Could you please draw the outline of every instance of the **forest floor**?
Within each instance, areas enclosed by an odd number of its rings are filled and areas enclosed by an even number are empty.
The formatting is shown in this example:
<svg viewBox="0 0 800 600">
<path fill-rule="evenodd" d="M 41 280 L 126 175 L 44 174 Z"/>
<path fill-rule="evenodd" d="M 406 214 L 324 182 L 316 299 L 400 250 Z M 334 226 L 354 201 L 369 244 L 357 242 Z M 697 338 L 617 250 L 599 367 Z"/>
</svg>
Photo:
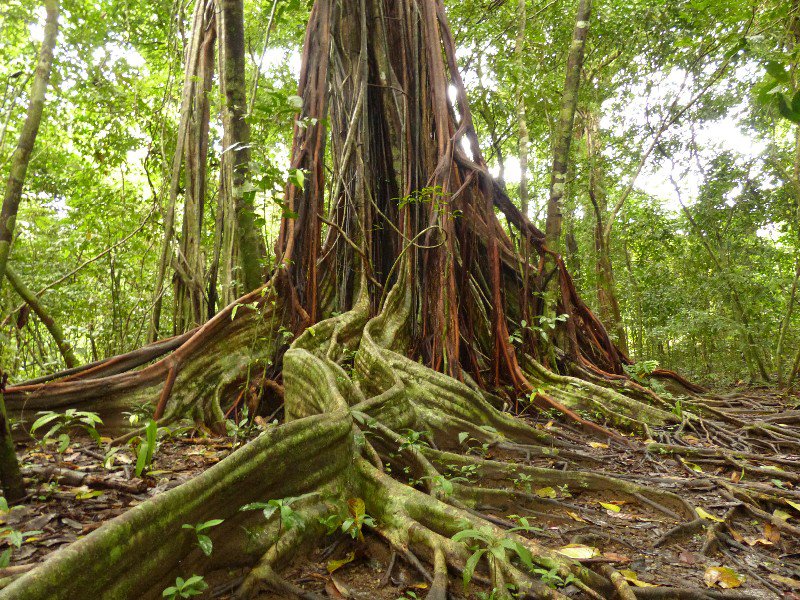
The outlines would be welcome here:
<svg viewBox="0 0 800 600">
<path fill-rule="evenodd" d="M 783 455 L 762 464 L 760 473 L 743 472 L 722 460 L 690 460 L 646 450 L 650 440 L 629 436 L 630 445 L 589 437 L 561 414 L 553 412 L 522 416 L 536 426 L 581 445 L 593 459 L 580 463 L 537 457 L 522 462 L 528 465 L 597 472 L 676 493 L 700 511 L 702 519 L 688 524 L 668 506 L 646 504 L 625 495 L 560 487 L 532 488 L 523 475 L 513 482 L 528 495 L 528 502 L 498 508 L 478 507 L 501 522 L 529 528 L 520 531 L 593 567 L 610 563 L 636 588 L 675 586 L 696 588 L 698 597 L 800 599 L 800 539 L 790 532 L 800 525 L 800 456 Z M 0 551 L 12 550 L 10 564 L 0 570 L 0 586 L 46 559 L 48 554 L 80 538 L 136 504 L 184 482 L 226 457 L 243 440 L 239 437 L 213 437 L 184 429 L 162 437 L 147 475 L 134 477 L 135 452 L 124 446 L 110 458 L 91 437 L 74 435 L 62 453 L 56 452 L 54 445 L 27 444 L 18 448 L 31 493 L 26 502 L 0 515 Z M 327 539 L 327 543 L 294 560 L 285 572 L 286 579 L 322 597 L 382 600 L 425 597 L 427 585 L 418 570 L 393 553 L 376 534 L 369 532 L 361 542 L 338 535 Z M 744 479 L 784 491 L 785 507 L 775 508 L 770 520 L 751 514 L 726 492 L 724 483 L 735 485 Z M 748 390 L 748 395 L 773 411 L 796 409 L 800 396 L 785 396 L 764 388 Z M 208 597 L 229 597 L 244 572 L 207 573 Z M 569 596 L 581 597 L 577 588 L 544 571 L 538 575 Z M 481 458 L 519 462 L 519 455 L 508 455 L 494 448 L 473 448 Z M 485 598 L 471 587 L 467 592 L 457 577 L 450 587 L 455 598 Z M 480 481 L 480 472 L 451 471 L 449 475 Z M 684 440 L 703 448 L 712 446 L 705 440 L 684 435 Z M 703 596 L 703 590 L 716 591 L 723 595 Z M 776 518 L 790 527 L 775 527 Z M 260 598 L 282 598 L 265 593 Z"/>
</svg>

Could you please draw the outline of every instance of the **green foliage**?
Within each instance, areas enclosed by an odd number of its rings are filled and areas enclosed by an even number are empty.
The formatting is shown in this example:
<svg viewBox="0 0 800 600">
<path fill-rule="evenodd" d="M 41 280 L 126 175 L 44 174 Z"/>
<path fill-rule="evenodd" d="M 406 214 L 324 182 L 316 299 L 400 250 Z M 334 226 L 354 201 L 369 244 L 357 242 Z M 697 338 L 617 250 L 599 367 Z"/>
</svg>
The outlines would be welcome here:
<svg viewBox="0 0 800 600">
<path fill-rule="evenodd" d="M 629 365 L 624 365 L 623 367 L 626 373 L 634 380 L 642 385 L 646 385 L 648 381 L 648 377 L 658 368 L 659 364 L 657 360 L 646 360 Z"/>
<path fill-rule="evenodd" d="M 241 511 L 256 510 L 262 510 L 265 519 L 270 519 L 277 513 L 279 525 L 279 530 L 297 528 L 301 529 L 305 527 L 305 522 L 301 514 L 294 511 L 291 505 L 295 502 L 308 497 L 308 494 L 297 497 L 288 497 L 281 499 L 272 499 L 265 502 L 255 502 L 244 505 L 240 509 Z"/>
<path fill-rule="evenodd" d="M 210 556 L 213 549 L 213 544 L 211 538 L 206 534 L 204 532 L 221 524 L 225 520 L 221 519 L 214 519 L 205 522 L 194 524 L 184 524 L 181 528 L 191 530 L 195 533 L 198 546 L 206 556 Z"/>
<path fill-rule="evenodd" d="M 170 600 L 175 600 L 179 598 L 188 598 L 200 595 L 208 588 L 208 584 L 205 582 L 203 577 L 199 575 L 194 575 L 185 581 L 182 577 L 177 577 L 173 586 L 170 586 L 163 590 L 162 597 L 166 598 Z"/>
<path fill-rule="evenodd" d="M 65 452 L 71 440 L 68 431 L 77 428 L 81 429 L 87 433 L 99 444 L 100 436 L 96 428 L 97 424 L 102 424 L 102 420 L 96 413 L 87 411 L 79 411 L 75 409 L 68 409 L 63 413 L 52 411 L 38 411 L 39 417 L 31 424 L 30 432 L 32 436 L 41 428 L 49 425 L 50 427 L 43 435 L 41 439 L 42 446 L 52 443 L 57 443 L 57 453 Z"/>
<path fill-rule="evenodd" d="M 452 539 L 457 542 L 471 541 L 475 543 L 469 546 L 473 552 L 466 561 L 463 573 L 463 579 L 464 589 L 468 587 L 478 563 L 482 557 L 486 556 L 491 561 L 506 561 L 509 552 L 516 556 L 522 564 L 530 571 L 534 568 L 530 551 L 520 543 L 508 538 L 496 538 L 490 528 L 481 528 L 479 529 L 464 529 L 455 534 Z"/>
<path fill-rule="evenodd" d="M 140 477 L 148 470 L 152 462 L 157 443 L 158 426 L 156 421 L 150 420 L 145 427 L 144 438 L 138 438 L 136 441 L 136 455 L 135 476 Z"/>
</svg>

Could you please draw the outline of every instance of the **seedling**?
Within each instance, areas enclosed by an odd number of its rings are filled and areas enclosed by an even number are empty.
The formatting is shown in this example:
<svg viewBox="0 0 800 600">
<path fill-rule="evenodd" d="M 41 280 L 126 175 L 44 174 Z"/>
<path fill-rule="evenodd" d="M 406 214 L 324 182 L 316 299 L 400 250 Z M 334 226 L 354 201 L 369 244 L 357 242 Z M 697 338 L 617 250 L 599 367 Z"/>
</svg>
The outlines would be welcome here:
<svg viewBox="0 0 800 600">
<path fill-rule="evenodd" d="M 211 555 L 213 548 L 213 544 L 211 538 L 203 532 L 222 523 L 224 519 L 215 519 L 193 525 L 191 524 L 185 524 L 181 527 L 184 529 L 189 529 L 194 531 L 196 535 L 198 545 L 202 552 L 207 556 Z"/>
<path fill-rule="evenodd" d="M 65 452 L 71 441 L 68 431 L 74 428 L 84 429 L 99 445 L 100 436 L 96 428 L 97 424 L 102 424 L 102 420 L 96 413 L 87 411 L 79 411 L 75 409 L 69 409 L 62 413 L 51 411 L 39 411 L 41 416 L 35 420 L 30 429 L 30 434 L 34 435 L 37 430 L 47 425 L 53 425 L 44 435 L 40 443 L 43 448 L 49 443 L 57 443 L 56 451 L 60 454 Z"/>
<path fill-rule="evenodd" d="M 203 576 L 195 575 L 186 580 L 178 576 L 175 581 L 175 585 L 169 587 L 163 590 L 162 597 L 172 600 L 179 598 L 187 598 L 200 595 L 208 588 L 208 584 L 204 580 Z"/>
<path fill-rule="evenodd" d="M 284 528 L 288 530 L 296 527 L 302 529 L 305 525 L 304 518 L 292 509 L 291 504 L 299 500 L 308 496 L 307 495 L 296 497 L 288 497 L 281 499 L 273 499 L 266 502 L 257 502 L 246 504 L 240 508 L 241 511 L 252 510 L 262 510 L 264 515 L 265 519 L 270 519 L 274 514 L 278 513 L 279 523 L 279 532 Z"/>
</svg>

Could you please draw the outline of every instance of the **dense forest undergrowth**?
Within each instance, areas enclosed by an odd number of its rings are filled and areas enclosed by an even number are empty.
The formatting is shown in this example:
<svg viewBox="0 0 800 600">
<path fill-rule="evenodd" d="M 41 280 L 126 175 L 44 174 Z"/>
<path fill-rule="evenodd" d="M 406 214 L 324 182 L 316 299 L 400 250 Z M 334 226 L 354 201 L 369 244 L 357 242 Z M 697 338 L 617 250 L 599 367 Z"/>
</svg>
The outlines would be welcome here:
<svg viewBox="0 0 800 600">
<path fill-rule="evenodd" d="M 159 5 L 153 13 L 111 2 L 101 10 L 47 0 L 36 70 L 6 73 L 4 139 L 16 136 L 0 221 L 0 289 L 6 306 L 0 470 L 4 490 L 0 598 L 262 597 L 267 598 L 796 598 L 800 592 L 799 396 L 792 388 L 800 360 L 796 303 L 800 241 L 800 95 L 797 84 L 798 3 L 747 7 L 719 1 L 659 6 L 495 2 L 447 6 L 440 0 L 202 1 Z M 10 35 L 2 50 L 11 66 L 24 55 L 30 7 L 19 1 L 2 14 Z M 738 110 L 753 145 L 748 155 L 702 142 L 709 134 L 724 137 L 725 119 Z M 669 216 L 649 189 L 666 175 L 679 208 Z M 37 279 L 71 288 L 56 311 Z M 735 385 L 705 388 L 686 372 Z M 15 104 L 27 100 L 27 114 L 14 126 Z M 65 252 L 74 268 L 45 264 Z M 49 89 L 63 98 L 53 116 Z"/>
</svg>

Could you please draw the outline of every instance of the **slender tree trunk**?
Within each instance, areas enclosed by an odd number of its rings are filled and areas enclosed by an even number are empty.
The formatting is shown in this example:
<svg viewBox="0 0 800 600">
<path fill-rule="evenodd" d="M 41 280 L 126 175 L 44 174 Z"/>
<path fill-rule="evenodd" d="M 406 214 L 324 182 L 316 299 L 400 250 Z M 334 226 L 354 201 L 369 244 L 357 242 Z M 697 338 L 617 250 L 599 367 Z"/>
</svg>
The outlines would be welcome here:
<svg viewBox="0 0 800 600">
<path fill-rule="evenodd" d="M 207 10 L 202 21 L 203 38 L 198 50 L 197 68 L 191 82 L 193 88 L 191 114 L 191 125 L 187 133 L 185 148 L 185 172 L 186 192 L 179 254 L 176 258 L 175 299 L 176 303 L 174 333 L 179 334 L 203 323 L 207 317 L 207 300 L 204 286 L 205 264 L 201 243 L 207 186 L 207 159 L 208 153 L 210 108 L 209 95 L 212 89 L 214 69 L 214 52 L 216 37 L 216 25 L 213 10 Z"/>
<path fill-rule="evenodd" d="M 262 284 L 262 271 L 261 264 L 263 243 L 255 222 L 254 198 L 255 193 L 246 189 L 250 155 L 250 129 L 246 120 L 247 100 L 245 74 L 245 48 L 242 0 L 219 0 L 221 78 L 224 106 L 224 142 L 223 167 L 227 182 L 225 188 L 232 198 L 236 216 L 238 249 L 242 275 L 241 280 L 246 291 L 251 291 Z"/>
<path fill-rule="evenodd" d="M 782 362 L 783 346 L 788 328 L 790 324 L 798 287 L 798 281 L 800 277 L 800 255 L 796 259 L 796 268 L 788 305 L 785 317 L 782 323 L 776 350 L 776 365 L 778 385 L 783 386 L 783 366 Z M 797 230 L 797 247 L 796 252 L 800 254 L 800 124 L 795 129 L 795 149 L 792 174 L 796 203 L 796 215 L 795 226 Z M 800 46 L 800 0 L 793 0 L 793 16 L 789 25 L 791 35 L 788 49 L 790 52 Z M 798 86 L 797 61 L 793 61 L 791 71 L 792 91 L 796 93 Z M 794 367 L 789 375 L 794 377 L 795 371 Z M 797 358 L 800 359 L 800 351 Z"/>
<path fill-rule="evenodd" d="M 517 74 L 516 97 L 518 130 L 519 134 L 518 147 L 520 171 L 519 193 L 520 203 L 520 210 L 524 216 L 528 216 L 529 208 L 528 185 L 528 153 L 529 139 L 523 81 L 525 81 L 524 74 L 524 51 L 527 21 L 527 0 L 519 0 L 518 7 L 518 26 L 515 50 L 515 58 Z"/>
<path fill-rule="evenodd" d="M 41 47 L 26 118 L 13 157 L 0 215 L 0 289 L 4 279 L 12 242 L 14 229 L 24 183 L 32 151 L 38 132 L 42 117 L 46 91 L 50 76 L 53 58 L 53 53 L 58 33 L 58 19 L 59 9 L 57 0 L 45 0 L 47 15 L 44 38 Z"/>
<path fill-rule="evenodd" d="M 559 251 L 562 225 L 562 200 L 564 195 L 568 162 L 581 73 L 592 5 L 592 0 L 579 0 L 574 31 L 567 62 L 565 82 L 553 147 L 553 157 L 546 225 L 546 241 L 549 249 Z"/>
<path fill-rule="evenodd" d="M 57 40 L 59 8 L 58 0 L 44 0 L 47 16 L 44 33 L 26 117 L 12 161 L 0 215 L 0 289 L 5 278 L 16 219 L 31 154 L 38 133 L 43 111 L 46 91 L 50 76 L 53 58 L 53 51 Z M 4 401 L 0 400 L 0 478 L 6 498 L 11 501 L 17 501 L 25 495 L 24 485 L 22 480 L 6 413 Z"/>
<path fill-rule="evenodd" d="M 585 121 L 586 142 L 589 165 L 589 195 L 595 217 L 594 237 L 596 256 L 596 287 L 600 317 L 605 326 L 616 335 L 618 345 L 623 352 L 628 353 L 627 338 L 622 319 L 616 292 L 610 248 L 610 240 L 603 235 L 604 227 L 604 219 L 607 212 L 607 199 L 599 133 L 599 122 L 596 114 L 587 110 Z"/>
<path fill-rule="evenodd" d="M 17 294 L 25 301 L 39 318 L 53 337 L 58 349 L 64 360 L 67 368 L 74 368 L 78 363 L 71 345 L 66 339 L 62 329 L 45 308 L 35 293 L 27 287 L 10 265 L 6 265 L 6 276 Z"/>
<path fill-rule="evenodd" d="M 795 272 L 786 313 L 782 322 L 776 347 L 776 366 L 778 386 L 783 388 L 784 379 L 782 355 L 783 353 L 786 334 L 790 324 L 797 295 L 798 282 L 800 279 L 800 258 L 796 262 Z M 797 223 L 800 224 L 800 219 Z"/>
<path fill-rule="evenodd" d="M 197 0 L 193 17 L 192 35 L 186 53 L 186 66 L 184 84 L 181 99 L 181 111 L 176 144 L 171 171 L 169 200 L 164 217 L 164 236 L 157 271 L 154 289 L 153 308 L 148 334 L 148 342 L 158 340 L 164 290 L 164 279 L 172 258 L 176 207 L 180 187 L 183 150 L 186 141 L 192 104 L 194 81 L 199 54 L 198 50 L 204 35 L 203 28 L 205 1 Z"/>
</svg>

